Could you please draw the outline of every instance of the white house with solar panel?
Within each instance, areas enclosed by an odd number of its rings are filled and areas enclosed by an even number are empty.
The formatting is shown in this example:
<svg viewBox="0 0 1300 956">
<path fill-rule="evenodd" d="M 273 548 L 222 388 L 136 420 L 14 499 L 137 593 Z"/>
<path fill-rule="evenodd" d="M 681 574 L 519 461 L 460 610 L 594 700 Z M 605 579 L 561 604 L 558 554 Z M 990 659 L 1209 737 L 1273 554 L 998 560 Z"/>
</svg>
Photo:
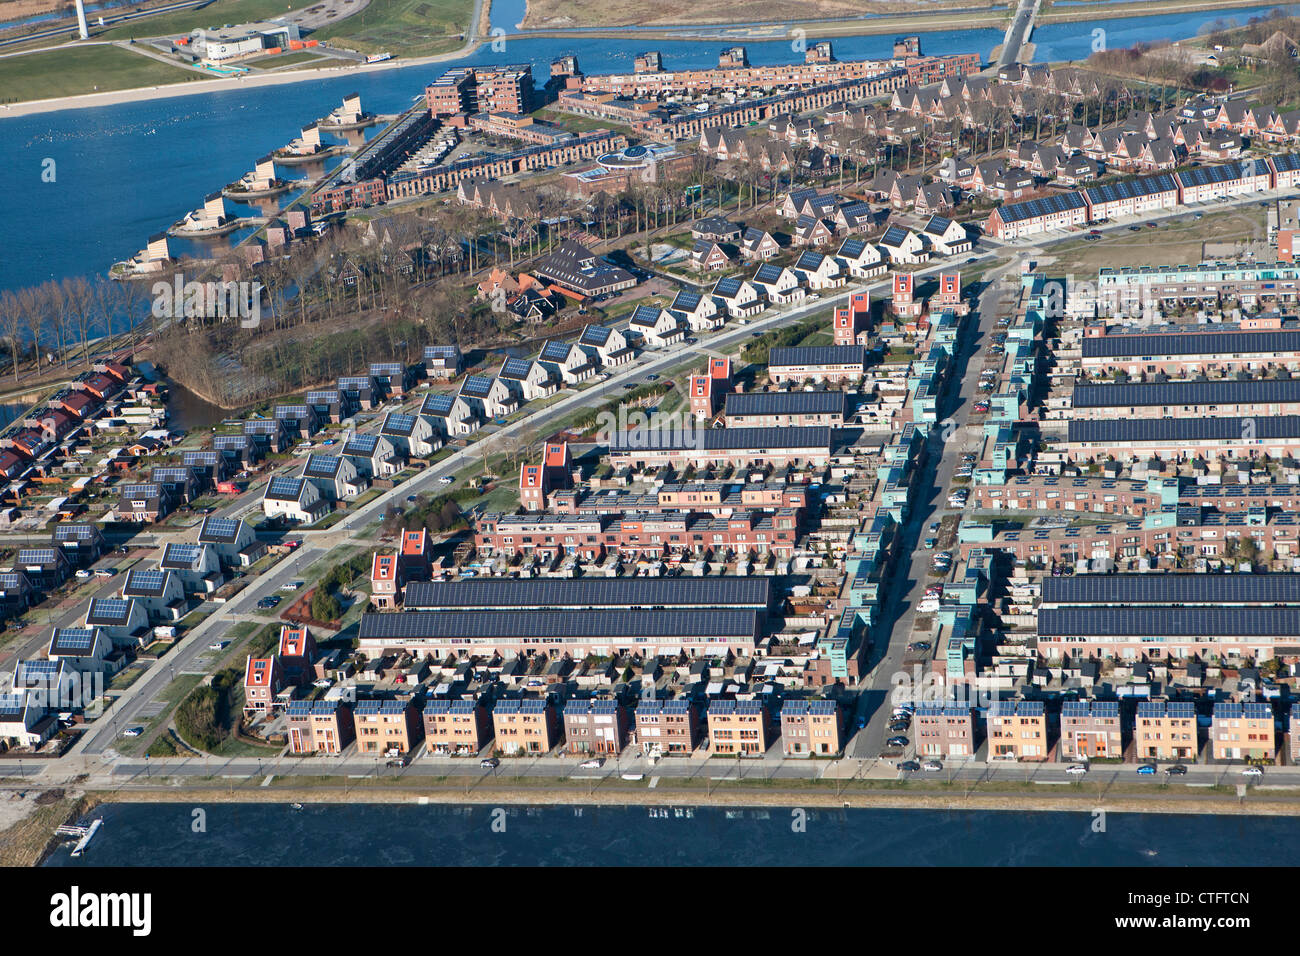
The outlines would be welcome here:
<svg viewBox="0 0 1300 956">
<path fill-rule="evenodd" d="M 874 244 L 860 238 L 849 238 L 844 241 L 835 256 L 847 270 L 850 276 L 861 279 L 873 278 L 884 274 L 889 269 L 884 255 Z"/>
<path fill-rule="evenodd" d="M 300 476 L 315 485 L 325 500 L 331 502 L 355 498 L 365 491 L 369 483 L 360 473 L 356 465 L 349 458 L 339 455 L 325 455 L 313 454 L 308 456 Z"/>
<path fill-rule="evenodd" d="M 419 414 L 430 422 L 438 434 L 444 438 L 458 438 L 473 434 L 480 426 L 480 421 L 474 414 L 468 403 L 458 396 L 445 393 L 430 393 L 424 397 Z"/>
<path fill-rule="evenodd" d="M 677 294 L 669 308 L 672 313 L 681 317 L 681 321 L 693 332 L 708 331 L 720 328 L 725 324 L 726 316 L 723 310 L 711 296 L 692 289 L 683 289 Z"/>
<path fill-rule="evenodd" d="M 240 519 L 224 517 L 207 516 L 200 527 L 198 543 L 209 547 L 216 553 L 222 567 L 249 567 L 266 553 L 266 546 L 258 540 L 251 524 Z"/>
<path fill-rule="evenodd" d="M 49 715 L 41 704 L 24 692 L 0 694 L 0 740 L 13 742 L 22 747 L 38 747 L 45 743 L 57 729 L 58 725 L 53 715 Z"/>
<path fill-rule="evenodd" d="M 330 512 L 330 503 L 323 498 L 315 485 L 303 479 L 278 476 L 272 478 L 268 484 L 262 500 L 262 512 L 269 518 L 281 518 L 298 523 L 311 524 Z"/>
<path fill-rule="evenodd" d="M 97 628 L 111 641 L 115 648 L 135 648 L 141 646 L 151 634 L 147 613 L 143 605 L 133 599 L 107 598 L 91 598 L 84 622 L 85 628 Z"/>
<path fill-rule="evenodd" d="M 83 681 L 81 675 L 68 666 L 64 661 L 55 659 L 18 660 L 13 677 L 13 691 L 20 693 L 26 693 L 32 701 L 48 709 L 70 710 L 82 708 L 97 697 L 94 686 L 86 686 L 84 695 L 82 689 Z"/>
<path fill-rule="evenodd" d="M 519 402 L 524 403 L 552 394 L 556 391 L 556 383 L 541 363 L 519 358 L 509 358 L 504 363 L 497 378 L 509 388 Z"/>
<path fill-rule="evenodd" d="M 630 318 L 628 328 L 629 332 L 639 337 L 644 346 L 654 348 L 670 345 L 685 339 L 686 327 L 672 311 L 654 306 L 643 305 L 637 307 Z"/>
<path fill-rule="evenodd" d="M 971 250 L 972 243 L 965 226 L 951 219 L 937 215 L 931 217 L 923 229 L 921 235 L 937 254 L 947 256 L 963 254 Z"/>
<path fill-rule="evenodd" d="M 751 283 L 762 291 L 769 302 L 775 305 L 793 304 L 803 301 L 806 297 L 807 291 L 800 283 L 798 275 L 791 269 L 772 263 L 768 263 L 759 267 Z"/>
<path fill-rule="evenodd" d="M 404 462 L 408 461 L 412 458 L 426 458 L 442 447 L 443 442 L 428 419 L 417 415 L 394 412 L 386 415 L 379 434 L 391 444 L 398 458 Z"/>
<path fill-rule="evenodd" d="M 745 318 L 755 316 L 762 312 L 766 304 L 763 293 L 747 280 L 732 276 L 721 279 L 715 285 L 711 294 L 720 303 L 730 317 Z"/>
<path fill-rule="evenodd" d="M 575 343 L 566 343 L 556 340 L 549 340 L 544 343 L 537 360 L 556 380 L 564 385 L 569 385 L 584 381 L 594 375 L 597 370 L 585 352 Z"/>
<path fill-rule="evenodd" d="M 925 242 L 918 233 L 900 226 L 890 226 L 879 241 L 879 246 L 894 264 L 920 264 L 929 260 L 929 250 Z"/>
<path fill-rule="evenodd" d="M 185 588 L 179 575 L 172 570 L 133 568 L 127 572 L 119 596 L 125 599 L 134 599 L 144 607 L 151 623 L 162 623 L 178 621 L 187 613 L 188 605 L 185 596 Z"/>
<path fill-rule="evenodd" d="M 402 463 L 393 444 L 379 433 L 355 433 L 347 440 L 342 449 L 342 456 L 351 462 L 356 468 L 360 477 L 369 479 L 389 477 L 402 469 Z"/>
<path fill-rule="evenodd" d="M 460 396 L 473 410 L 477 416 L 485 422 L 511 414 L 519 408 L 519 401 L 510 390 L 509 386 L 494 377 L 486 375 L 472 375 L 466 377 L 462 383 Z"/>
<path fill-rule="evenodd" d="M 634 352 L 630 347 L 624 334 L 613 327 L 597 325 L 588 325 L 583 328 L 576 344 L 588 354 L 589 359 L 605 368 L 612 368 L 631 362 L 634 357 Z"/>
<path fill-rule="evenodd" d="M 215 550 L 209 544 L 185 543 L 170 543 L 165 546 L 160 565 L 160 570 L 174 572 L 179 579 L 185 591 L 189 593 L 213 593 L 224 583 L 220 560 Z"/>
<path fill-rule="evenodd" d="M 810 290 L 819 291 L 843 286 L 846 282 L 846 270 L 835 257 L 810 250 L 804 252 L 794 266 L 794 271 L 800 283 Z"/>
</svg>

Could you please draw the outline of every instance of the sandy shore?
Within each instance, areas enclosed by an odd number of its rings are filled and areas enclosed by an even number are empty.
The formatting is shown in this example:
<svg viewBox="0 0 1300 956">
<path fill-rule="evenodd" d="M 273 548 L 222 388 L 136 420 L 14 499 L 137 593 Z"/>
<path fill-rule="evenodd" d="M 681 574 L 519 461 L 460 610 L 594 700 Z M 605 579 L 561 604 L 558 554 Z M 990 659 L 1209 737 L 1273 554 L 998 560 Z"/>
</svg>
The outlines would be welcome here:
<svg viewBox="0 0 1300 956">
<path fill-rule="evenodd" d="M 131 102 L 165 99 L 194 95 L 218 93 L 331 79 L 356 74 L 360 71 L 370 72 L 395 69 L 456 59 L 474 51 L 459 50 L 455 52 L 420 58 L 390 60 L 376 64 L 299 70 L 265 75 L 246 75 L 235 78 L 196 81 L 187 83 L 95 93 L 12 104 L 0 104 L 0 119 L 65 110 L 101 107 Z M 476 41 L 474 49 L 481 45 L 481 41 Z"/>
<path fill-rule="evenodd" d="M 282 73 L 198 81 L 171 85 L 86 94 L 13 104 L 0 104 L 0 119 L 73 109 L 83 109 L 127 103 L 324 80 L 365 71 L 389 70 L 448 61 L 472 55 L 485 41 L 477 38 L 457 51 L 420 58 L 400 58 L 376 64 L 299 70 Z M 803 21 L 821 36 L 884 34 L 992 27 L 1000 28 L 1006 21 L 1005 11 L 982 13 L 963 13 L 882 17 L 870 20 Z M 1141 3 L 1100 4 L 1044 10 L 1036 20 L 1038 25 L 1128 16 L 1153 16 L 1174 12 L 1224 9 L 1257 5 L 1255 0 L 1149 0 Z M 627 32 L 614 26 L 588 30 L 534 31 L 507 35 L 513 37 L 624 38 Z M 680 33 L 643 31 L 637 35 L 647 40 L 683 38 Z M 485 2 L 478 26 L 478 37 L 484 36 L 490 15 L 490 4 Z M 718 42 L 745 42 L 743 37 L 718 37 Z M 703 43 L 713 38 L 701 37 Z"/>
<path fill-rule="evenodd" d="M 387 790 L 353 787 L 350 791 L 307 786 L 278 781 L 275 787 L 237 788 L 135 788 L 89 793 L 99 802 L 136 803 L 181 802 L 311 804 L 463 804 L 742 807 L 748 806 L 960 810 L 986 810 L 1088 813 L 1101 806 L 1112 812 L 1300 816 L 1300 802 L 1254 789 L 1245 801 L 1229 793 L 1208 792 L 1184 799 L 1079 792 L 1045 794 L 990 792 L 849 789 L 839 794 L 832 788 L 786 789 L 775 787 L 714 788 L 712 792 L 686 788 L 589 788 L 565 786 L 542 788 L 475 787 L 467 792 L 464 786 L 410 786 Z"/>
</svg>

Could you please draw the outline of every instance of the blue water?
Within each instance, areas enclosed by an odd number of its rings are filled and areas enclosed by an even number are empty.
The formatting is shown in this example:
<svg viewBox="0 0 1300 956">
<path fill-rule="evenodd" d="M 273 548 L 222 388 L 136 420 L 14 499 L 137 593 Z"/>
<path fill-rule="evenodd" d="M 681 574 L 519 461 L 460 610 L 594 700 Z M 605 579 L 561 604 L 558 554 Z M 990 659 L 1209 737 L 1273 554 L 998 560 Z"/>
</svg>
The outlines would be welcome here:
<svg viewBox="0 0 1300 956">
<path fill-rule="evenodd" d="M 71 11 L 63 11 L 41 14 L 20 20 L 15 20 L 0 22 L 0 29 L 37 24 L 62 19 L 75 19 L 75 10 Z M 94 5 L 88 4 L 83 7 L 88 17 L 93 13 L 120 6 L 126 5 L 130 0 L 115 0 L 115 2 L 108 2 Z"/>
<path fill-rule="evenodd" d="M 302 125 L 336 108 L 345 93 L 359 91 L 368 110 L 391 114 L 405 109 L 427 84 L 449 67 L 477 62 L 529 62 L 539 78 L 548 75 L 550 62 L 561 54 L 576 53 L 585 72 L 629 70 L 634 55 L 650 45 L 662 52 L 667 69 L 701 67 L 713 64 L 724 41 L 539 38 L 507 41 L 499 52 L 487 45 L 463 60 L 374 72 L 354 71 L 339 77 L 285 86 L 240 90 L 236 82 L 226 91 L 0 120 L 0 167 L 6 171 L 5 188 L 0 189 L 0 221 L 6 225 L 7 247 L 22 253 L 0 257 L 0 288 L 14 288 L 68 276 L 102 272 L 142 247 L 148 235 L 164 229 L 202 201 L 203 196 L 246 173 L 255 158 L 287 143 Z M 1262 6 L 1242 10 L 1106 20 L 1042 27 L 1033 36 L 1039 61 L 1083 58 L 1091 52 L 1096 28 L 1104 29 L 1111 48 L 1163 37 L 1189 36 L 1222 15 L 1242 22 L 1274 8 Z M 935 54 L 991 50 L 1002 38 L 996 29 L 923 33 L 923 51 Z M 892 35 L 835 38 L 835 50 L 841 58 L 882 58 L 892 54 Z M 788 41 L 746 42 L 753 63 L 785 63 L 796 57 Z M 512 31 L 522 12 L 522 0 L 500 0 L 493 4 L 492 23 Z M 55 161 L 56 182 L 42 181 L 45 159 Z"/>
<path fill-rule="evenodd" d="M 1287 866 L 1300 864 L 1300 819 L 1280 817 L 1170 815 L 1106 813 L 1103 832 L 1096 832 L 1092 813 L 979 812 L 807 809 L 805 832 L 795 832 L 792 808 L 706 808 L 658 810 L 655 818 L 646 807 L 512 807 L 372 804 L 310 805 L 298 812 L 283 804 L 219 804 L 204 806 L 204 832 L 194 832 L 195 806 L 180 804 L 110 804 L 94 811 L 106 821 L 83 858 L 70 858 L 70 846 L 55 851 L 47 866 L 257 866 L 690 865 L 804 866 L 808 865 L 1017 866 L 1204 866 L 1218 863 Z M 493 831 L 492 820 L 504 820 L 505 833 Z"/>
</svg>

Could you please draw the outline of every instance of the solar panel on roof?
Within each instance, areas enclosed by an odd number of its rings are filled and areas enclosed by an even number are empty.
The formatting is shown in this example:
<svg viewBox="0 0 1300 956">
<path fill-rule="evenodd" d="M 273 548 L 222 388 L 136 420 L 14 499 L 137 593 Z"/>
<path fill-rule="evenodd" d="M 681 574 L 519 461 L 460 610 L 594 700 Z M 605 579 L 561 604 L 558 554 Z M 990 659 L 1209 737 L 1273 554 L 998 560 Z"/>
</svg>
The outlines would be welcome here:
<svg viewBox="0 0 1300 956">
<path fill-rule="evenodd" d="M 359 452 L 365 454 L 370 454 L 374 452 L 378 445 L 379 435 L 371 433 L 354 434 L 345 447 L 345 452 Z"/>
<path fill-rule="evenodd" d="M 727 417 L 789 415 L 845 415 L 848 407 L 848 393 L 841 391 L 791 392 L 731 392 L 726 397 L 725 408 Z"/>
<path fill-rule="evenodd" d="M 77 653 L 90 651 L 94 643 L 95 635 L 94 630 L 86 628 L 56 628 L 51 643 L 51 648 L 57 653 Z"/>
<path fill-rule="evenodd" d="M 777 282 L 781 277 L 784 271 L 781 266 L 769 263 L 760 266 L 755 275 L 755 281 L 762 283 L 768 284 Z"/>
<path fill-rule="evenodd" d="M 278 476 L 272 478 L 268 486 L 268 494 L 274 497 L 284 497 L 297 498 L 301 491 L 302 483 L 300 479 Z"/>
<path fill-rule="evenodd" d="M 133 569 L 128 571 L 125 588 L 126 591 L 137 590 L 149 593 L 161 592 L 165 581 L 165 572 L 159 570 L 143 569 Z"/>
<path fill-rule="evenodd" d="M 718 577 L 647 578 L 505 579 L 474 578 L 456 581 L 412 581 L 406 587 L 405 606 L 409 608 L 487 608 L 494 607 L 560 608 L 705 606 L 728 607 L 741 606 L 766 607 L 771 603 L 772 586 L 770 577 Z"/>
<path fill-rule="evenodd" d="M 500 376 L 505 378 L 520 379 L 526 378 L 532 368 L 532 363 L 527 360 L 521 359 L 508 359 L 503 365 Z"/>
<path fill-rule="evenodd" d="M 237 535 L 240 524 L 238 519 L 218 517 L 207 517 L 204 522 L 199 537 L 209 536 L 225 540 L 232 539 Z"/>
<path fill-rule="evenodd" d="M 391 413 L 386 418 L 382 429 L 383 433 L 389 434 L 408 435 L 413 431 L 417 420 L 415 416 L 397 413 Z"/>
<path fill-rule="evenodd" d="M 1040 636 L 1184 637 L 1189 638 L 1223 636 L 1267 639 L 1300 637 L 1300 607 L 1113 607 L 1069 606 L 1064 608 L 1040 609 L 1038 616 L 1038 632 Z"/>
<path fill-rule="evenodd" d="M 1079 408 L 1127 406 L 1287 403 L 1300 402 L 1300 379 L 1257 379 L 1251 380 L 1192 381 L 1108 384 L 1082 384 L 1074 386 L 1073 405 Z"/>
<path fill-rule="evenodd" d="M 36 565 L 57 563 L 56 550 L 51 548 L 37 548 L 35 549 L 20 549 L 17 554 L 17 563 L 24 565 Z"/>
<path fill-rule="evenodd" d="M 701 293 L 695 291 L 683 290 L 677 294 L 672 305 L 673 310 L 688 312 L 693 312 L 699 305 L 703 298 Z"/>
<path fill-rule="evenodd" d="M 110 598 L 92 598 L 89 605 L 88 618 L 120 620 L 124 620 L 127 616 L 130 604 L 129 600 Z"/>
<path fill-rule="evenodd" d="M 611 452 L 628 451 L 658 451 L 694 449 L 700 451 L 735 451 L 747 449 L 810 449 L 829 451 L 832 443 L 832 428 L 824 426 L 767 426 L 754 428 L 708 429 L 700 435 L 681 432 L 655 431 L 640 429 L 617 433 L 609 445 Z"/>
<path fill-rule="evenodd" d="M 241 449 L 247 447 L 248 443 L 247 435 L 226 435 L 224 436 L 216 436 L 213 440 L 214 448 L 219 450 L 230 449 Z"/>
<path fill-rule="evenodd" d="M 437 416 L 444 416 L 450 413 L 455 401 L 455 397 L 444 393 L 427 395 L 421 409 L 421 414 Z"/>
<path fill-rule="evenodd" d="M 725 298 L 730 298 L 735 296 L 740 291 L 742 280 L 736 277 L 730 277 L 719 280 L 714 288 L 714 293 Z"/>
<path fill-rule="evenodd" d="M 1300 416 L 1253 416 L 1197 417 L 1142 419 L 1071 420 L 1068 425 L 1068 442 L 1142 442 L 1241 441 L 1248 432 L 1244 423 L 1250 420 L 1256 439 L 1286 439 L 1300 437 Z"/>
<path fill-rule="evenodd" d="M 1265 604 L 1300 603 L 1300 574 L 1288 573 L 1218 575 L 1187 573 L 1183 574 L 1085 574 L 1043 578 L 1042 604 L 1092 604 L 1115 605 L 1146 604 L 1186 605 L 1199 604 Z"/>
<path fill-rule="evenodd" d="M 124 485 L 122 491 L 123 497 L 137 497 L 144 498 L 157 497 L 160 493 L 160 489 L 158 485 L 153 483 L 135 483 Z"/>
<path fill-rule="evenodd" d="M 531 637 L 562 639 L 707 636 L 754 639 L 759 627 L 759 612 L 749 609 L 636 610 L 571 610 L 541 615 L 531 610 L 475 610 L 411 611 L 399 614 L 373 613 L 363 615 L 359 632 L 360 640 L 397 640 L 446 639 L 470 636 L 489 639 Z"/>
<path fill-rule="evenodd" d="M 314 454 L 309 456 L 308 460 L 304 468 L 304 474 L 319 477 L 332 477 L 338 470 L 340 463 L 340 456 L 328 455 L 318 455 Z"/>
<path fill-rule="evenodd" d="M 545 361 L 560 362 L 566 361 L 570 353 L 570 346 L 566 343 L 555 341 L 548 341 L 544 345 L 539 354 L 540 358 Z"/>
</svg>

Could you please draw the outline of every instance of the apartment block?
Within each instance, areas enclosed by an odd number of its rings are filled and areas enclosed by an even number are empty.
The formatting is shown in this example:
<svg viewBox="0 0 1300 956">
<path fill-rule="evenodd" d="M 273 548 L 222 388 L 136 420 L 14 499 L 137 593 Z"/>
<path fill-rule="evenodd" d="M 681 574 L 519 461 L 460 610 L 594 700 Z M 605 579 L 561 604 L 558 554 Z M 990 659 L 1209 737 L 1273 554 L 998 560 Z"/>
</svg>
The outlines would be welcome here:
<svg viewBox="0 0 1300 956">
<path fill-rule="evenodd" d="M 364 754 L 408 754 L 414 750 L 422 737 L 422 726 L 419 715 L 412 703 L 398 700 L 359 700 L 353 709 L 359 751 Z"/>
<path fill-rule="evenodd" d="M 351 705 L 345 702 L 318 700 L 314 701 L 293 701 L 286 707 L 286 718 L 288 726 L 289 752 L 296 755 L 320 754 L 337 755 L 352 742 L 355 734 Z"/>
<path fill-rule="evenodd" d="M 1144 701 L 1139 703 L 1135 723 L 1134 734 L 1135 754 L 1139 759 L 1194 760 L 1197 754 L 1197 727 L 1194 706 L 1189 702 Z"/>
<path fill-rule="evenodd" d="M 975 728 L 970 707 L 962 704 L 933 702 L 918 704 L 913 719 L 913 733 L 917 755 L 927 757 L 972 757 L 975 752 Z"/>
<path fill-rule="evenodd" d="M 1118 702 L 1100 701 L 1068 701 L 1062 704 L 1061 720 L 1060 757 L 1064 760 L 1084 760 L 1092 758 L 1119 759 L 1123 754 L 1122 732 Z"/>
<path fill-rule="evenodd" d="M 523 700 L 511 699 L 497 701 L 492 713 L 493 723 L 497 746 L 506 756 L 531 755 L 546 755 L 560 743 L 561 726 L 554 706 L 545 700 Z"/>
<path fill-rule="evenodd" d="M 844 740 L 844 728 L 843 713 L 834 700 L 788 700 L 782 706 L 780 717 L 781 721 L 781 736 L 784 755 L 788 757 L 834 756 L 842 751 Z"/>
<path fill-rule="evenodd" d="M 763 756 L 772 742 L 768 708 L 759 700 L 715 700 L 710 703 L 707 715 L 710 749 L 711 755 L 734 756 Z"/>
<path fill-rule="evenodd" d="M 636 741 L 644 754 L 669 755 L 690 755 L 701 742 L 700 716 L 698 707 L 694 702 L 683 698 L 667 700 L 656 699 L 639 701 L 635 714 Z"/>
<path fill-rule="evenodd" d="M 621 752 L 627 740 L 630 722 L 627 708 L 616 700 L 574 700 L 566 701 L 563 707 L 564 733 L 568 753 L 577 755 L 584 754 L 615 755 Z"/>
<path fill-rule="evenodd" d="M 1272 761 L 1275 755 L 1274 715 L 1271 704 L 1264 702 L 1239 703 L 1220 701 L 1214 704 L 1210 733 L 1211 757 L 1220 760 L 1239 760 Z"/>
<path fill-rule="evenodd" d="M 1037 701 L 999 701 L 992 704 L 988 710 L 987 727 L 990 759 L 1010 759 L 1030 761 L 1041 761 L 1047 759 L 1048 747 L 1048 737 L 1046 717 L 1043 704 Z"/>
<path fill-rule="evenodd" d="M 476 756 L 492 738 L 492 720 L 485 702 L 481 700 L 456 700 L 434 699 L 426 701 L 422 716 L 427 747 L 430 753 L 441 752 L 453 756 Z"/>
</svg>

